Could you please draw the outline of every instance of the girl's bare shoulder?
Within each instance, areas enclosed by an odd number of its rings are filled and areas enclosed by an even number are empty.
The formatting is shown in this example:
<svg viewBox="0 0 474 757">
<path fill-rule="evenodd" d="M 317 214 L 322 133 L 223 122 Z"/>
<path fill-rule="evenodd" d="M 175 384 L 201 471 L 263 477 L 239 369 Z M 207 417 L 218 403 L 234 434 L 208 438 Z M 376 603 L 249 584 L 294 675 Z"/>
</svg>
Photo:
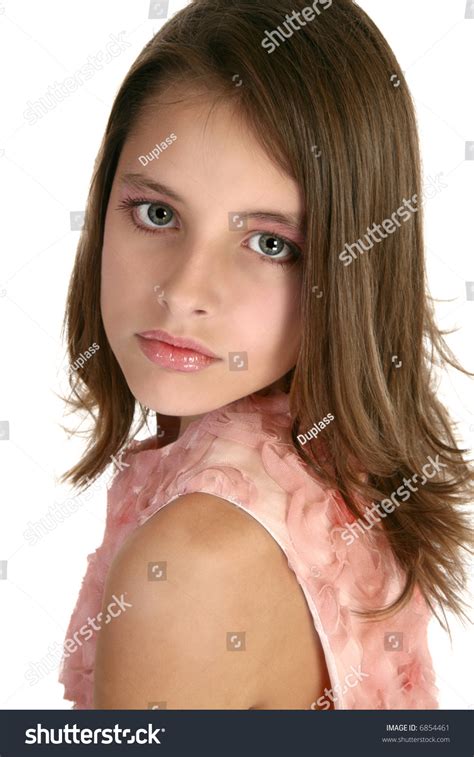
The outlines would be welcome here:
<svg viewBox="0 0 474 757">
<path fill-rule="evenodd" d="M 314 687 L 320 666 L 320 654 L 306 603 L 284 553 L 263 526 L 248 513 L 228 501 L 206 493 L 196 492 L 179 497 L 162 508 L 132 533 L 115 556 L 108 573 L 104 593 L 104 609 L 114 594 L 124 594 L 130 607 L 101 630 L 98 637 L 95 676 L 95 708 L 147 708 L 147 702 L 166 701 L 168 708 L 189 709 L 308 708 L 317 692 Z M 308 661 L 311 675 L 308 679 Z"/>
</svg>

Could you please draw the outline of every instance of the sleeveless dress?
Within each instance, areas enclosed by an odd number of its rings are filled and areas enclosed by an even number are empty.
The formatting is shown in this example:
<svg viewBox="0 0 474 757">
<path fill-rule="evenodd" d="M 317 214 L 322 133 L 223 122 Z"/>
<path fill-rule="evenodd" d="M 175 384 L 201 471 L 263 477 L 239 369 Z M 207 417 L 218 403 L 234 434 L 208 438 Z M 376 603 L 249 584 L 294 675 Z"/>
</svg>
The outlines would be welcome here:
<svg viewBox="0 0 474 757">
<path fill-rule="evenodd" d="M 108 488 L 106 525 L 102 545 L 87 557 L 88 565 L 66 635 L 66 641 L 76 637 L 80 644 L 64 646 L 58 680 L 64 685 L 64 698 L 73 702 L 73 709 L 93 709 L 94 662 L 97 634 L 86 622 L 100 613 L 106 575 L 116 553 L 127 535 L 175 498 L 193 492 L 205 492 L 219 497 L 251 514 L 279 544 L 303 592 L 321 642 L 330 679 L 334 709 L 438 709 L 438 692 L 427 642 L 427 629 L 432 613 L 417 586 L 410 603 L 388 620 L 367 621 L 350 612 L 379 608 L 397 598 L 405 582 L 384 534 L 373 528 L 349 544 L 340 535 L 355 519 L 337 492 L 324 486 L 295 452 L 291 438 L 289 396 L 280 390 L 269 396 L 250 394 L 215 410 L 190 423 L 178 439 L 157 450 L 155 438 L 130 443 Z M 356 684 L 348 684 L 350 672 L 357 676 Z"/>
</svg>

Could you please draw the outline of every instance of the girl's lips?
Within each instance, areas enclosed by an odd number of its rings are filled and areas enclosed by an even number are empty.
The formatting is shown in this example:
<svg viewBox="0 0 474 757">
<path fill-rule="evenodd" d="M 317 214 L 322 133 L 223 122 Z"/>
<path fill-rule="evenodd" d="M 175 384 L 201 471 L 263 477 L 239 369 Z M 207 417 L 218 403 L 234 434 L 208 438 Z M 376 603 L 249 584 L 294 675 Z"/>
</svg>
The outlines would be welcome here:
<svg viewBox="0 0 474 757">
<path fill-rule="evenodd" d="M 152 339 L 167 343 L 174 347 L 185 349 L 214 358 L 219 357 L 203 344 L 189 337 L 174 336 L 161 329 L 152 330 L 141 332 L 138 335 L 145 338 Z"/>
<path fill-rule="evenodd" d="M 175 346 L 156 339 L 145 338 L 137 334 L 138 343 L 142 351 L 150 361 L 164 368 L 172 369 L 184 372 L 193 372 L 198 371 L 218 361 L 220 358 L 213 358 L 190 349 Z"/>
</svg>

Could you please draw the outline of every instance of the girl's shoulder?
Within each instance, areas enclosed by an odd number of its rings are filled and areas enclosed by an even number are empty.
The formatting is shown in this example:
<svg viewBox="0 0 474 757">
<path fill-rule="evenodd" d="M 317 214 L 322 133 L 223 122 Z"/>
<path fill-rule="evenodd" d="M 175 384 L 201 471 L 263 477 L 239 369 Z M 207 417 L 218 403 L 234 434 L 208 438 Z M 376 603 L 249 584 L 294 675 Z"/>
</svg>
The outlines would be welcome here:
<svg viewBox="0 0 474 757">
<path fill-rule="evenodd" d="M 244 511 L 213 495 L 196 492 L 181 496 L 151 517 L 125 540 L 109 568 L 102 604 L 104 614 L 112 596 L 124 595 L 131 607 L 121 618 L 101 628 L 97 646 L 95 677 L 95 708 L 144 708 L 152 691 L 159 689 L 159 698 L 168 708 L 309 709 L 328 680 L 322 652 L 311 623 L 304 598 L 283 554 L 267 531 Z"/>
<path fill-rule="evenodd" d="M 189 580 L 212 580 L 217 567 L 235 553 L 235 566 L 248 578 L 238 586 L 239 575 L 229 578 L 228 589 L 237 605 L 245 600 L 239 587 L 248 587 L 248 601 L 252 604 L 262 585 L 268 590 L 263 601 L 271 601 L 273 583 L 283 599 L 285 581 L 293 581 L 293 588 L 281 606 L 297 597 L 306 603 L 306 618 L 311 620 L 310 632 L 302 635 L 315 641 L 312 652 L 307 644 L 306 661 L 313 653 L 312 682 L 318 686 L 317 643 L 321 642 L 336 709 L 432 709 L 437 707 L 434 675 L 427 644 L 428 609 L 418 590 L 402 611 L 385 620 L 366 622 L 356 612 L 384 607 L 399 597 L 405 578 L 381 529 L 351 529 L 353 518 L 337 491 L 330 490 L 309 472 L 291 443 L 287 395 L 260 398 L 243 398 L 190 424 L 178 440 L 162 448 L 134 448 L 120 460 L 122 466 L 109 491 L 107 521 L 103 544 L 90 559 L 87 573 L 69 631 L 83 626 L 88 616 L 100 610 L 105 580 L 122 546 L 139 544 L 140 549 L 127 556 L 140 561 L 141 539 L 147 543 L 147 571 L 156 562 L 158 574 L 171 553 L 173 561 L 180 555 Z M 81 653 L 82 661 L 67 662 L 64 675 L 70 683 L 66 696 L 79 692 L 82 702 L 91 703 L 90 681 L 95 636 Z M 142 586 L 148 590 L 155 585 L 153 580 L 145 582 L 142 563 Z M 216 585 L 199 594 L 199 601 L 212 592 Z M 345 681 L 358 670 L 356 684 Z M 186 594 L 192 602 L 192 587 L 186 583 Z M 229 623 L 228 633 L 238 630 L 234 621 Z M 190 551 L 186 562 L 186 544 L 199 552 Z M 327 701 L 317 706 L 326 709 Z M 250 695 L 257 700 L 256 689 Z"/>
</svg>

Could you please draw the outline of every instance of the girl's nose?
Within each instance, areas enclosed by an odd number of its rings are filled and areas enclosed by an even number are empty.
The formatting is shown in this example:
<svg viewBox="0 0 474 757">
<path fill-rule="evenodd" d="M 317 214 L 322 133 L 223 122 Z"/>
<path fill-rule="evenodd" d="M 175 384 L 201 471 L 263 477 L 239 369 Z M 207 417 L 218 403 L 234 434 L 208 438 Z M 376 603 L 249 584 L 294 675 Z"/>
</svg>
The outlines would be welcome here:
<svg viewBox="0 0 474 757">
<path fill-rule="evenodd" d="M 153 295 L 156 302 L 171 311 L 189 314 L 209 314 L 215 309 L 224 286 L 224 278 L 229 275 L 224 273 L 222 250 L 212 248 L 211 242 L 207 245 L 201 240 L 199 247 L 195 246 L 180 252 L 178 257 L 168 268 L 165 275 L 153 285 Z"/>
</svg>

